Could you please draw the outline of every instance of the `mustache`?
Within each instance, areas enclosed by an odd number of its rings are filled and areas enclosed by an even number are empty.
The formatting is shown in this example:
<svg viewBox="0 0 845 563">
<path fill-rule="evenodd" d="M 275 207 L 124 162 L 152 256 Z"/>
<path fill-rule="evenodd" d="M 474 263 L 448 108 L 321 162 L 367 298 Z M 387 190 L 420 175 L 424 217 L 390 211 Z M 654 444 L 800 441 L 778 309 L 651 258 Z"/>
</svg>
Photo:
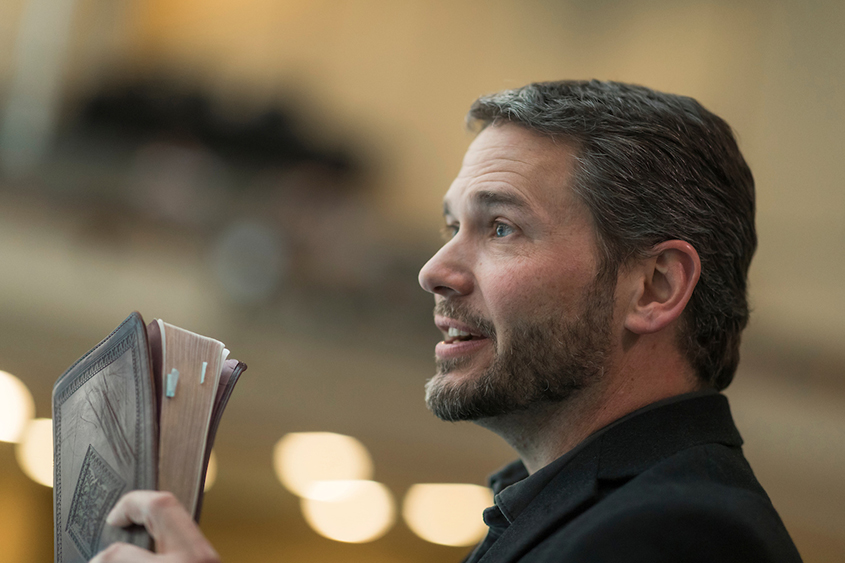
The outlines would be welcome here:
<svg viewBox="0 0 845 563">
<path fill-rule="evenodd" d="M 470 326 L 479 331 L 482 336 L 489 338 L 495 343 L 496 341 L 496 331 L 494 326 L 491 322 L 480 315 L 474 312 L 466 305 L 456 302 L 443 299 L 435 303 L 434 314 L 450 318 Z"/>
</svg>

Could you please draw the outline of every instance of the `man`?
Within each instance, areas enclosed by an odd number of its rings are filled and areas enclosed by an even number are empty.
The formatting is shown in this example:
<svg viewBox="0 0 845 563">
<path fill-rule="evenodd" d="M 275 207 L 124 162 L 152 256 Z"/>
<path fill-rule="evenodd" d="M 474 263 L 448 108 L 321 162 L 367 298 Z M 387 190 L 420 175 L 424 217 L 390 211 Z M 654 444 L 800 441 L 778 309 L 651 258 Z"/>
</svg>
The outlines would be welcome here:
<svg viewBox="0 0 845 563">
<path fill-rule="evenodd" d="M 521 458 L 492 478 L 496 504 L 484 512 L 490 533 L 466 560 L 474 563 L 594 561 L 801 561 L 782 523 L 743 457 L 726 399 L 717 392 L 729 385 L 737 366 L 740 334 L 747 322 L 746 275 L 756 245 L 753 178 L 726 123 L 693 100 L 616 82 L 540 83 L 478 99 L 468 117 L 482 129 L 467 152 L 462 169 L 444 198 L 446 243 L 419 273 L 422 287 L 435 295 L 435 322 L 445 337 L 436 347 L 437 373 L 426 385 L 428 407 L 443 420 L 471 420 L 500 434 Z M 124 496 L 110 516 L 112 524 L 145 523 L 163 552 L 186 556 L 179 561 L 213 561 L 216 555 L 178 504 L 166 494 L 142 492 Z M 107 548 L 96 561 L 129 561 L 132 547 Z M 137 550 L 138 561 L 157 560 Z"/>
</svg>

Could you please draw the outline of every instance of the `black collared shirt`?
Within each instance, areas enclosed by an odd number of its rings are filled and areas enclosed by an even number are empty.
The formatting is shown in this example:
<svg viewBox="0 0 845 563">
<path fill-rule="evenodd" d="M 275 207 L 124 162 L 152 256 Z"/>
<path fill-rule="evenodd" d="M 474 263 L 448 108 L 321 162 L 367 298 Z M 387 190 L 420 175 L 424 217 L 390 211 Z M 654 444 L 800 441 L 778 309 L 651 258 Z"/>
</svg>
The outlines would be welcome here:
<svg viewBox="0 0 845 563">
<path fill-rule="evenodd" d="M 462 563 L 477 563 L 495 542 L 524 510 L 562 469 L 571 460 L 587 445 L 613 427 L 641 414 L 662 406 L 717 393 L 713 388 L 700 391 L 692 392 L 661 400 L 636 410 L 593 433 L 571 450 L 530 476 L 522 461 L 516 460 L 489 477 L 489 485 L 494 494 L 494 506 L 484 509 L 483 520 L 489 529 L 486 537 L 470 554 Z"/>
</svg>

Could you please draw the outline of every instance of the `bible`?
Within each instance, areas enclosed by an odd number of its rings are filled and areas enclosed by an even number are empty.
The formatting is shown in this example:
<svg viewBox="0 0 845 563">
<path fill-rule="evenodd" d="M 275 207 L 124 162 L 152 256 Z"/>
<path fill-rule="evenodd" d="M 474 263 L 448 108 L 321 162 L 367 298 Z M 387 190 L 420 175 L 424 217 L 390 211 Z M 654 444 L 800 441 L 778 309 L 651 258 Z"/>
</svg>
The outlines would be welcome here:
<svg viewBox="0 0 845 563">
<path fill-rule="evenodd" d="M 139 313 L 133 312 L 122 324 L 60 376 L 53 388 L 55 563 L 83 563 L 116 540 L 152 549 L 152 540 L 142 527 L 116 528 L 105 523 L 106 516 L 123 493 L 138 489 L 170 490 L 198 522 L 201 507 L 204 482 L 212 445 L 223 411 L 246 364 L 227 358 L 229 352 L 221 342 L 155 319 L 147 326 Z"/>
</svg>

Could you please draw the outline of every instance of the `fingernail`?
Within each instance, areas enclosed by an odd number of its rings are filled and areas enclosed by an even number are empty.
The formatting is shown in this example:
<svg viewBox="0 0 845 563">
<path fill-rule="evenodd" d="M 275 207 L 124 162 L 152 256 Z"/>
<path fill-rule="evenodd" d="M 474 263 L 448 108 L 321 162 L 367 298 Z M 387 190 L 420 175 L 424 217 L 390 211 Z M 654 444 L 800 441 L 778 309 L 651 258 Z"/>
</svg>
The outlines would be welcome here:
<svg viewBox="0 0 845 563">
<path fill-rule="evenodd" d="M 110 511 L 105 520 L 107 524 L 114 526 L 115 524 L 116 518 L 114 514 L 114 510 L 113 510 L 111 511 Z"/>
</svg>

